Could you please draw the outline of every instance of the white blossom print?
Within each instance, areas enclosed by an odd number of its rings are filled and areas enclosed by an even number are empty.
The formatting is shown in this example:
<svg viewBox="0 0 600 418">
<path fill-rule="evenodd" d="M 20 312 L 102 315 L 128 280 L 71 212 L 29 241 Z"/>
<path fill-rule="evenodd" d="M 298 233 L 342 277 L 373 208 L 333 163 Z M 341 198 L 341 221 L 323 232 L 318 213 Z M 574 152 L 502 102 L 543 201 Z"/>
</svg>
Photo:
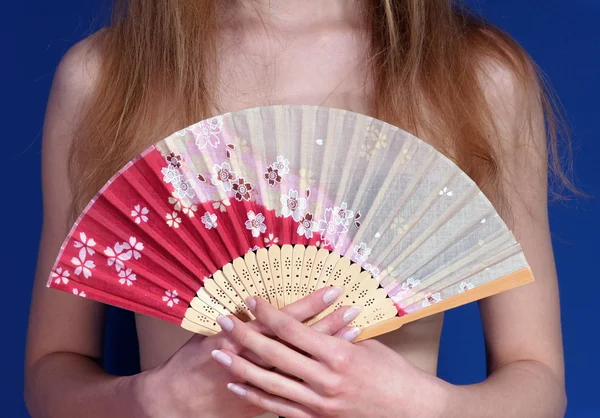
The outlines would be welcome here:
<svg viewBox="0 0 600 418">
<path fill-rule="evenodd" d="M 72 291 L 73 294 L 77 296 L 79 296 L 85 298 L 87 297 L 86 293 L 84 291 L 80 291 L 76 288 L 73 288 Z"/>
<path fill-rule="evenodd" d="M 194 184 L 193 180 L 185 178 L 182 174 L 177 180 L 177 181 L 172 183 L 175 189 L 176 194 L 180 199 L 187 198 L 192 198 L 195 196 L 195 192 L 193 188 Z"/>
<path fill-rule="evenodd" d="M 337 248 L 343 244 L 342 235 L 346 233 L 348 229 L 345 224 L 337 222 L 335 208 L 326 208 L 325 210 L 324 219 L 318 221 L 318 230 L 319 230 L 321 239 L 326 246 L 332 245 Z"/>
<path fill-rule="evenodd" d="M 356 260 L 360 262 L 365 261 L 366 261 L 368 257 L 371 253 L 371 248 L 368 248 L 366 243 L 362 241 L 359 245 L 355 246 L 354 247 L 354 251 Z"/>
<path fill-rule="evenodd" d="M 335 223 L 337 224 L 348 225 L 349 220 L 353 218 L 354 212 L 347 209 L 347 205 L 344 201 L 340 206 L 335 206 L 333 210 L 335 218 Z"/>
<path fill-rule="evenodd" d="M 131 286 L 134 284 L 132 283 L 136 281 L 136 274 L 132 273 L 132 269 L 127 268 L 129 269 L 124 269 L 119 272 L 119 283 L 123 285 Z"/>
<path fill-rule="evenodd" d="M 368 263 L 363 266 L 363 267 L 365 270 L 370 272 L 374 279 L 379 279 L 380 274 L 380 270 L 372 265 Z"/>
<path fill-rule="evenodd" d="M 188 129 L 190 130 L 194 136 L 196 145 L 198 149 L 202 149 L 209 145 L 216 148 L 220 141 L 218 134 L 222 133 L 223 123 L 223 116 L 217 116 L 205 121 L 199 122 Z"/>
<path fill-rule="evenodd" d="M 76 268 L 73 273 L 79 276 L 83 273 L 83 274 L 86 279 L 92 276 L 91 270 L 96 267 L 92 260 L 88 260 L 82 259 L 75 257 L 73 257 L 71 261 Z"/>
<path fill-rule="evenodd" d="M 220 165 L 216 164 L 213 167 L 213 175 L 211 179 L 211 183 L 216 186 L 221 186 L 224 191 L 230 191 L 232 188 L 231 182 L 237 180 L 237 174 L 231 170 L 231 166 L 226 162 L 225 162 Z"/>
<path fill-rule="evenodd" d="M 270 233 L 269 233 L 268 237 L 264 237 L 264 242 L 267 247 L 275 244 L 279 243 L 279 238 L 274 236 L 274 234 Z"/>
<path fill-rule="evenodd" d="M 67 269 L 63 269 L 59 267 L 54 270 L 51 275 L 52 279 L 54 279 L 54 283 L 57 284 L 68 284 L 69 282 L 69 278 L 70 274 Z"/>
<path fill-rule="evenodd" d="M 263 214 L 261 213 L 256 214 L 252 211 L 248 211 L 247 215 L 248 219 L 245 223 L 246 228 L 251 231 L 253 237 L 258 237 L 262 233 L 266 232 L 266 225 L 264 224 L 265 218 Z"/>
<path fill-rule="evenodd" d="M 205 212 L 205 213 L 201 218 L 202 223 L 204 224 L 205 228 L 209 230 L 215 228 L 217 228 L 217 215 L 209 212 Z"/>
<path fill-rule="evenodd" d="M 95 254 L 95 250 L 92 248 L 97 244 L 93 238 L 88 239 L 85 233 L 81 231 L 80 236 L 80 240 L 74 242 L 74 248 L 80 248 L 79 257 L 81 260 L 85 260 L 87 252 L 90 256 Z"/>
<path fill-rule="evenodd" d="M 173 209 L 176 211 L 180 211 L 192 218 L 194 217 L 197 210 L 197 205 L 188 203 L 188 201 L 178 198 L 176 190 L 174 191 L 171 197 L 168 198 L 168 202 L 174 206 Z"/>
<path fill-rule="evenodd" d="M 126 242 L 120 243 L 117 242 L 114 246 L 114 248 L 108 247 L 104 250 L 104 253 L 107 257 L 107 264 L 111 266 L 115 265 L 117 272 L 121 271 L 125 266 L 123 262 L 130 260 L 133 254 L 130 244 Z"/>
<path fill-rule="evenodd" d="M 173 212 L 170 214 L 166 214 L 166 222 L 169 227 L 175 228 L 179 228 L 179 224 L 181 223 L 181 218 L 179 217 L 177 212 Z"/>
<path fill-rule="evenodd" d="M 257 251 L 261 248 L 257 245 L 253 246 L 255 247 L 249 248 L 248 252 Z"/>
<path fill-rule="evenodd" d="M 166 167 L 161 169 L 161 173 L 163 174 L 163 181 L 166 183 L 175 183 L 180 180 L 179 179 L 181 175 L 180 171 L 175 167 L 170 164 Z"/>
<path fill-rule="evenodd" d="M 461 282 L 459 286 L 459 288 L 458 293 L 462 293 L 472 289 L 475 287 L 472 283 Z"/>
<path fill-rule="evenodd" d="M 284 158 L 285 157 L 281 155 L 277 157 L 277 161 L 272 164 L 271 166 L 273 170 L 278 170 L 276 171 L 280 174 L 278 175 L 284 175 L 289 173 L 289 162 L 288 160 Z"/>
<path fill-rule="evenodd" d="M 448 187 L 444 187 L 438 194 L 440 195 L 438 196 L 447 196 L 451 197 L 453 194 L 453 193 Z"/>
<path fill-rule="evenodd" d="M 307 213 L 299 219 L 299 225 L 297 229 L 297 234 L 305 237 L 309 239 L 313 237 L 313 232 L 317 232 L 319 229 L 318 225 L 313 219 L 313 213 Z"/>
<path fill-rule="evenodd" d="M 413 278 L 409 278 L 404 282 L 402 283 L 400 291 L 404 293 L 412 289 L 419 284 L 420 284 L 420 280 L 416 280 Z"/>
<path fill-rule="evenodd" d="M 136 260 L 140 258 L 142 254 L 138 251 L 143 251 L 144 247 L 143 243 L 139 242 L 135 237 L 130 237 L 129 242 L 130 247 L 133 254 L 133 256 Z"/>
<path fill-rule="evenodd" d="M 282 195 L 280 199 L 282 206 L 282 215 L 286 218 L 290 216 L 298 223 L 303 216 L 303 211 L 307 205 L 306 198 L 298 198 L 298 191 L 290 189 L 287 195 Z M 311 217 L 312 220 L 312 214 Z"/>
<path fill-rule="evenodd" d="M 131 215 L 134 219 L 135 223 L 139 225 L 143 222 L 145 223 L 148 221 L 148 217 L 146 216 L 149 212 L 149 211 L 146 206 L 142 208 L 141 205 L 137 204 L 131 212 Z"/>
<path fill-rule="evenodd" d="M 433 293 L 435 294 L 428 293 L 422 303 L 422 306 L 425 307 L 431 306 L 431 305 L 436 303 L 442 300 L 441 297 L 440 293 Z"/>
<path fill-rule="evenodd" d="M 163 302 L 166 302 L 167 306 L 170 307 L 170 308 L 179 303 L 178 294 L 177 290 L 168 290 L 165 292 L 165 296 L 162 297 Z"/>
<path fill-rule="evenodd" d="M 226 212 L 228 206 L 232 206 L 231 205 L 230 199 L 226 198 L 222 200 L 214 199 L 212 200 L 218 200 L 213 203 L 213 207 L 214 209 L 218 209 L 222 212 Z"/>
</svg>

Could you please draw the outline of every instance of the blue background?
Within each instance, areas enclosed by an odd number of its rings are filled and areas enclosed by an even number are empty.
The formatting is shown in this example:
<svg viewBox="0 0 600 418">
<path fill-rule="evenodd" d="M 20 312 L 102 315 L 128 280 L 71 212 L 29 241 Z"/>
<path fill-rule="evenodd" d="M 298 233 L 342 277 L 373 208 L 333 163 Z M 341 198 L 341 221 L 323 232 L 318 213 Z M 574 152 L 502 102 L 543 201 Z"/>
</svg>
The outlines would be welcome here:
<svg viewBox="0 0 600 418">
<path fill-rule="evenodd" d="M 100 26 L 108 6 L 99 0 L 73 0 L 16 2 L 3 0 L 0 5 L 0 135 L 4 149 L 2 160 L 5 167 L 6 191 L 1 204 L 1 279 L 3 284 L 0 310 L 5 332 L 0 348 L 2 389 L 0 393 L 1 417 L 28 417 L 22 398 L 24 348 L 31 287 L 34 275 L 41 222 L 40 153 L 43 116 L 54 71 L 61 57 L 70 46 Z M 600 196 L 600 176 L 598 172 L 600 145 L 594 123 L 600 115 L 600 29 L 600 0 L 489 0 L 470 3 L 521 42 L 550 78 L 566 109 L 575 139 L 575 172 L 584 191 L 594 196 Z M 600 205 L 596 198 L 552 204 L 550 212 L 554 247 L 559 274 L 567 376 L 568 406 L 567 417 L 600 417 L 600 407 L 597 402 L 600 373 L 597 309 L 600 304 L 600 279 L 596 263 L 599 257 Z M 439 376 L 458 385 L 485 379 L 485 356 L 481 327 L 476 304 L 453 310 L 446 315 L 440 357 Z M 135 372 L 135 340 L 131 340 L 131 316 L 112 310 L 111 315 L 124 325 L 107 333 L 109 352 L 126 347 L 131 357 L 108 356 L 108 369 L 125 373 Z"/>
</svg>

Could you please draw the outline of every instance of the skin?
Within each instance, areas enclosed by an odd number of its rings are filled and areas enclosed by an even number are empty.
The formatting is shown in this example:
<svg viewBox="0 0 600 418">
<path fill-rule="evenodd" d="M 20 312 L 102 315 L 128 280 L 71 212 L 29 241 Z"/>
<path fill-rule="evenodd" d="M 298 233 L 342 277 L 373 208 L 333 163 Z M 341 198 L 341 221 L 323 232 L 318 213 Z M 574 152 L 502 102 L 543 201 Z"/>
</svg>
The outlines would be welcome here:
<svg viewBox="0 0 600 418">
<path fill-rule="evenodd" d="M 261 309 L 261 325 L 236 324 L 234 330 L 209 339 L 193 335 L 174 325 L 137 315 L 142 373 L 128 377 L 108 376 L 97 363 L 102 354 L 103 305 L 44 287 L 46 279 L 67 231 L 67 212 L 70 199 L 66 169 L 68 148 L 81 111 L 93 92 L 100 58 L 86 39 L 68 51 L 57 70 L 49 100 L 43 134 L 43 168 L 44 220 L 29 326 L 25 369 L 27 405 L 33 417 L 85 416 L 176 417 L 193 415 L 207 417 L 252 416 L 267 410 L 294 416 L 346 416 L 368 409 L 368 416 L 418 417 L 563 417 L 566 405 L 557 280 L 548 225 L 545 146 L 542 114 L 539 106 L 525 97 L 511 71 L 493 62 L 483 63 L 482 86 L 501 128 L 494 135 L 505 171 L 504 184 L 514 219 L 513 227 L 536 278 L 534 283 L 479 302 L 485 333 L 489 375 L 483 382 L 457 387 L 435 377 L 443 314 L 436 315 L 405 326 L 387 335 L 354 345 L 333 337 L 316 338 L 317 333 L 334 334 L 345 326 L 334 316 L 323 329 L 311 330 L 299 323 L 303 314 Z M 370 87 L 364 84 L 364 43 L 355 12 L 345 0 L 271 1 L 227 5 L 236 22 L 224 20 L 222 27 L 222 65 L 219 113 L 275 103 L 297 103 L 329 106 L 367 113 Z M 272 354 L 286 348 L 298 362 L 314 365 L 301 396 L 290 389 L 291 378 L 252 365 L 276 365 L 282 372 L 301 374 L 291 361 L 277 360 Z M 292 347 L 309 349 L 307 354 L 301 354 L 255 331 L 253 340 L 241 336 L 255 327 L 268 335 L 279 333 L 282 319 L 294 324 Z M 227 382 L 242 384 L 256 372 L 270 373 L 269 387 L 260 387 L 260 378 L 242 399 L 226 389 Z M 526 111 L 535 115 L 534 129 L 515 140 Z M 210 355 L 216 349 L 232 358 L 231 366 L 223 366 Z M 324 308 L 317 294 L 299 310 Z M 385 371 L 388 384 L 382 387 L 371 370 Z M 264 352 L 260 342 L 270 341 L 273 352 Z M 352 398 L 352 410 L 345 409 Z M 269 396 L 260 389 L 272 390 Z"/>
</svg>

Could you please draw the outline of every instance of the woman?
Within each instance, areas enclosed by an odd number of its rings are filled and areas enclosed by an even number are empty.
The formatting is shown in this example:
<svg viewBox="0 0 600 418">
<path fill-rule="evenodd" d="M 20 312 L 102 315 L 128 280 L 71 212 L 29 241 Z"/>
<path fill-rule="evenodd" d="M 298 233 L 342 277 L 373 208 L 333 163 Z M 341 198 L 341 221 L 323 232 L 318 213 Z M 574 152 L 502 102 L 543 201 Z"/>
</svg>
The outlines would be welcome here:
<svg viewBox="0 0 600 418">
<path fill-rule="evenodd" d="M 507 36 L 447 0 L 252 0 L 176 0 L 170 1 L 116 0 L 113 25 L 74 46 L 64 57 L 56 73 L 45 121 L 43 147 L 44 226 L 28 336 L 26 367 L 26 401 L 32 416 L 136 417 L 253 416 L 266 412 L 293 417 L 333 416 L 448 417 L 556 417 L 564 415 L 566 404 L 557 283 L 547 216 L 547 155 L 557 147 L 552 108 L 529 57 Z M 325 308 L 324 294 L 311 295 L 290 311 L 278 312 L 257 299 L 254 309 L 260 322 L 246 325 L 228 318 L 219 318 L 224 332 L 213 338 L 194 337 L 174 325 L 137 315 L 142 373 L 129 377 L 108 376 L 94 361 L 101 356 L 102 307 L 96 303 L 45 289 L 45 280 L 71 221 L 107 179 L 134 155 L 174 131 L 208 116 L 255 106 L 284 103 L 321 105 L 369 114 L 406 129 L 450 156 L 475 180 L 505 218 L 520 241 L 537 282 L 479 302 L 489 360 L 489 377 L 479 384 L 455 386 L 435 377 L 442 315 L 423 319 L 373 341 L 351 344 L 340 312 L 313 330 L 299 323 L 312 307 Z M 555 154 L 550 153 L 553 171 L 568 186 Z M 289 347 L 273 339 L 274 334 L 287 338 Z M 274 373 L 273 366 L 287 373 Z"/>
</svg>

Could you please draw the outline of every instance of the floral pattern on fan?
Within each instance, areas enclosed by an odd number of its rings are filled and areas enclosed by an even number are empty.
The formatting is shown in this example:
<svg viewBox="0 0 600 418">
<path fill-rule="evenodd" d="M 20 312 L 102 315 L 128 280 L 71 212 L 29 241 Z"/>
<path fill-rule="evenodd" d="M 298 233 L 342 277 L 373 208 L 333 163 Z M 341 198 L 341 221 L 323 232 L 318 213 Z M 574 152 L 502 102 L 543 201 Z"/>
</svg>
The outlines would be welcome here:
<svg viewBox="0 0 600 418">
<path fill-rule="evenodd" d="M 332 109 L 296 106 L 278 106 L 241 111 L 201 121 L 169 136 L 133 159 L 111 179 L 86 208 L 62 246 L 60 255 L 47 284 L 76 294 L 181 324 L 181 318 L 201 284 L 226 264 L 248 252 L 275 245 L 298 244 L 331 250 L 361 266 L 374 277 L 401 311 L 412 312 L 469 291 L 480 284 L 527 266 L 517 242 L 473 181 L 433 148 L 403 131 L 366 116 Z"/>
</svg>

